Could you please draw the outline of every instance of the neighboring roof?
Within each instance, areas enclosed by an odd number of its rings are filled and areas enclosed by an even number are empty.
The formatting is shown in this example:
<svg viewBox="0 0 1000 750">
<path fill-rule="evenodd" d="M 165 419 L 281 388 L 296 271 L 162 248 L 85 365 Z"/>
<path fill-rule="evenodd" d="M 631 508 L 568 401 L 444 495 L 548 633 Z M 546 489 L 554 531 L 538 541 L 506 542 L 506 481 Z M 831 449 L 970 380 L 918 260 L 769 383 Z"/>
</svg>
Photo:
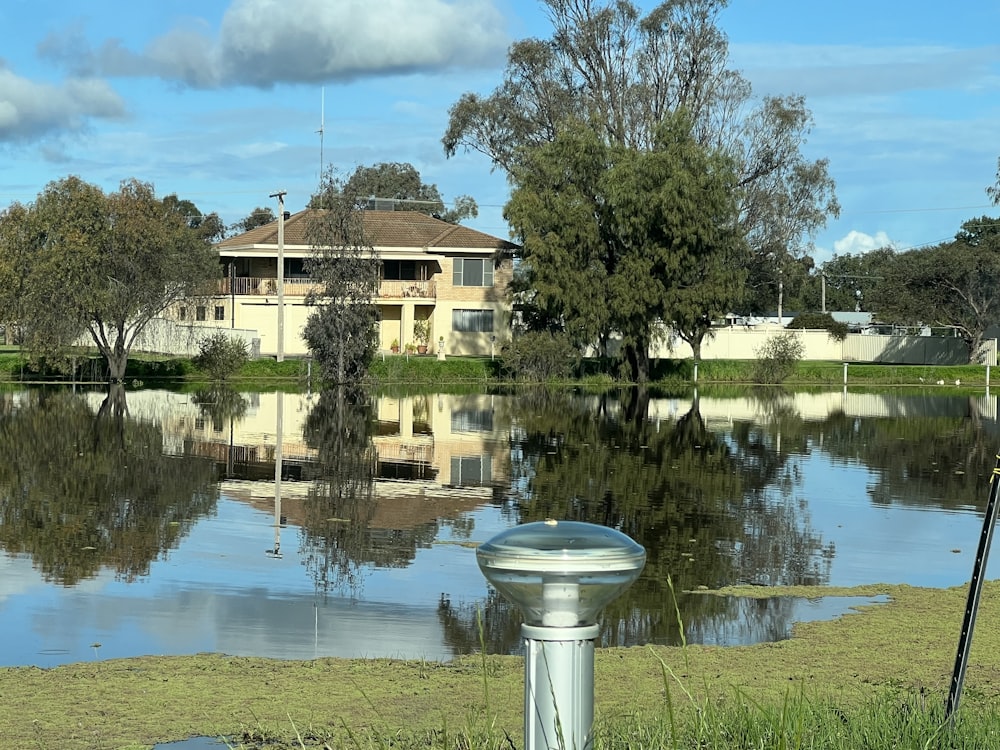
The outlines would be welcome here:
<svg viewBox="0 0 1000 750">
<path fill-rule="evenodd" d="M 870 325 L 873 321 L 873 314 L 869 312 L 841 311 L 831 311 L 830 314 L 835 321 L 845 323 L 849 325 Z"/>
<path fill-rule="evenodd" d="M 453 249 L 515 249 L 516 244 L 461 225 L 450 224 L 434 217 L 416 212 L 401 211 L 364 210 L 364 226 L 370 240 L 375 247 L 399 247 Z M 242 248 L 250 246 L 277 246 L 278 220 L 224 240 L 215 246 L 220 250 Z M 321 209 L 305 209 L 290 216 L 284 223 L 284 245 L 309 247 L 308 230 L 310 220 Z"/>
</svg>

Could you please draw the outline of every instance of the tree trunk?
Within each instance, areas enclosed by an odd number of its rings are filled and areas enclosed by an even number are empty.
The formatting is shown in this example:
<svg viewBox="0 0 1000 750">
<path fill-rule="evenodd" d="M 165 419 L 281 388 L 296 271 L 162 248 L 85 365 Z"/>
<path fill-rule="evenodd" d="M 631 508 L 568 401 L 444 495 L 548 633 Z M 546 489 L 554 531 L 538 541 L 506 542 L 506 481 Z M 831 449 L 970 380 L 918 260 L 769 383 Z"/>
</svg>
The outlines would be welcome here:
<svg viewBox="0 0 1000 750">
<path fill-rule="evenodd" d="M 639 385 L 648 382 L 650 365 L 647 347 L 643 342 L 639 344 L 628 344 L 625 348 L 625 355 L 630 371 L 631 380 Z"/>
<path fill-rule="evenodd" d="M 124 380 L 126 371 L 128 358 L 127 354 L 120 354 L 109 352 L 106 354 L 109 370 L 109 382 L 116 383 L 120 383 Z"/>
<path fill-rule="evenodd" d="M 979 360 L 979 354 L 983 339 L 982 334 L 972 334 L 966 340 L 967 345 L 969 348 L 969 364 L 982 364 Z"/>
<path fill-rule="evenodd" d="M 693 362 L 696 364 L 700 363 L 702 352 L 702 343 L 704 336 L 703 332 L 701 335 L 697 334 L 689 341 L 693 355 Z"/>
</svg>

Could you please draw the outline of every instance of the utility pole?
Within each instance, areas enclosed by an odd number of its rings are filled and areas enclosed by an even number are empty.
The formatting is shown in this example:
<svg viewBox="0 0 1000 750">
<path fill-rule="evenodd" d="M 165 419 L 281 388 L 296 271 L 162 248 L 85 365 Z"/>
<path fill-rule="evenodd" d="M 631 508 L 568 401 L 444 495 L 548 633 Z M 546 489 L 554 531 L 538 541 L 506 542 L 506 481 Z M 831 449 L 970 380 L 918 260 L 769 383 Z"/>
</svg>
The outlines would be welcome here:
<svg viewBox="0 0 1000 750">
<path fill-rule="evenodd" d="M 278 313 L 277 320 L 277 353 L 276 358 L 277 362 L 283 362 L 284 358 L 284 223 L 285 219 L 284 200 L 287 191 L 278 191 L 268 197 L 277 198 L 278 204 L 278 243 L 277 276 Z"/>
</svg>

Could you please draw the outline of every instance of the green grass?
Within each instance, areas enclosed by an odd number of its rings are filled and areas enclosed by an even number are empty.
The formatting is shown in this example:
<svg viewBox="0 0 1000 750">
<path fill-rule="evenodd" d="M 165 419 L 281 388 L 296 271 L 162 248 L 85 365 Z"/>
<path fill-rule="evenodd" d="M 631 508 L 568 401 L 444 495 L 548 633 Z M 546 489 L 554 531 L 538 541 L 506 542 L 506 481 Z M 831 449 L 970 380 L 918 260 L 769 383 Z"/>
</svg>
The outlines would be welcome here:
<svg viewBox="0 0 1000 750">
<path fill-rule="evenodd" d="M 504 383 L 500 358 L 451 356 L 440 362 L 435 356 L 379 355 L 370 367 L 369 380 L 383 387 Z M 944 386 L 954 388 L 957 380 L 963 387 L 978 388 L 986 385 L 986 368 L 974 365 L 948 366 L 860 363 L 848 365 L 848 386 L 914 386 L 932 389 Z M 310 377 L 313 387 L 319 388 L 319 367 L 305 358 L 290 358 L 278 363 L 272 358 L 263 358 L 246 363 L 230 382 L 246 387 L 272 387 L 275 381 L 304 385 Z M 186 358 L 136 354 L 129 359 L 125 382 L 137 385 L 158 385 L 171 381 L 208 381 L 208 377 Z M 698 363 L 697 385 L 753 384 L 754 360 L 711 360 Z M 68 374 L 30 366 L 15 347 L 0 347 L 0 381 L 70 381 Z M 801 361 L 783 385 L 827 387 L 843 385 L 844 367 L 842 362 Z M 572 385 L 597 390 L 628 385 L 621 378 L 621 364 L 609 359 L 591 359 L 583 361 L 577 378 L 559 385 Z M 689 360 L 657 360 L 652 364 L 650 384 L 663 388 L 689 387 L 694 381 L 694 363 Z M 79 379 L 86 382 L 93 372 L 103 372 L 103 360 L 90 350 L 78 354 Z M 1000 371 L 994 379 L 1000 380 Z"/>
<path fill-rule="evenodd" d="M 599 648 L 595 655 L 595 750 L 669 748 L 729 750 L 819 748 L 826 750 L 929 748 L 984 748 L 1000 746 L 1000 581 L 986 581 L 960 710 L 953 730 L 945 725 L 943 711 L 968 588 L 926 589 L 895 585 L 873 585 L 851 589 L 731 589 L 703 595 L 890 596 L 890 604 L 866 605 L 836 620 L 796 624 L 791 640 L 741 647 L 714 646 Z M 329 659 L 292 661 L 207 654 L 177 657 L 151 657 L 73 664 L 51 669 L 0 668 L 0 749 L 34 747 L 73 749 L 134 747 L 199 735 L 226 736 L 234 746 L 280 748 L 393 748 L 397 750 L 522 747 L 524 658 L 479 653 L 444 663 L 382 659 Z"/>
<path fill-rule="evenodd" d="M 499 360 L 492 360 L 488 357 L 449 357 L 442 362 L 432 356 L 385 355 L 377 356 L 370 369 L 370 378 L 376 382 L 390 384 L 420 384 L 485 382 L 496 380 Z"/>
</svg>

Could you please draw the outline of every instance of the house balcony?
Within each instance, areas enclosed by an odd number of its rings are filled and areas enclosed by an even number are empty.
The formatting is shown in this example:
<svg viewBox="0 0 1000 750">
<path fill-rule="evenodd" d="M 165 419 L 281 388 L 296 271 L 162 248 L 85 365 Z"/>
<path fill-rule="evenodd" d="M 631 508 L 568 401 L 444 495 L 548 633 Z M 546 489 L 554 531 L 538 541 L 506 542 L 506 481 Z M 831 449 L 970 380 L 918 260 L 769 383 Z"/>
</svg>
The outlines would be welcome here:
<svg viewBox="0 0 1000 750">
<path fill-rule="evenodd" d="M 436 299 L 436 282 L 432 280 L 384 280 L 380 282 L 376 297 L 380 299 L 400 299 L 407 298 Z M 220 294 L 226 296 L 232 295 L 273 296 L 278 292 L 276 278 L 245 277 L 236 277 L 231 279 L 227 278 L 220 280 Z M 288 297 L 304 297 L 311 291 L 319 289 L 319 285 L 309 278 L 300 278 L 292 277 L 284 279 L 284 295 Z"/>
<path fill-rule="evenodd" d="M 377 296 L 382 299 L 420 298 L 427 299 L 436 299 L 436 282 L 432 280 L 381 280 Z"/>
</svg>

